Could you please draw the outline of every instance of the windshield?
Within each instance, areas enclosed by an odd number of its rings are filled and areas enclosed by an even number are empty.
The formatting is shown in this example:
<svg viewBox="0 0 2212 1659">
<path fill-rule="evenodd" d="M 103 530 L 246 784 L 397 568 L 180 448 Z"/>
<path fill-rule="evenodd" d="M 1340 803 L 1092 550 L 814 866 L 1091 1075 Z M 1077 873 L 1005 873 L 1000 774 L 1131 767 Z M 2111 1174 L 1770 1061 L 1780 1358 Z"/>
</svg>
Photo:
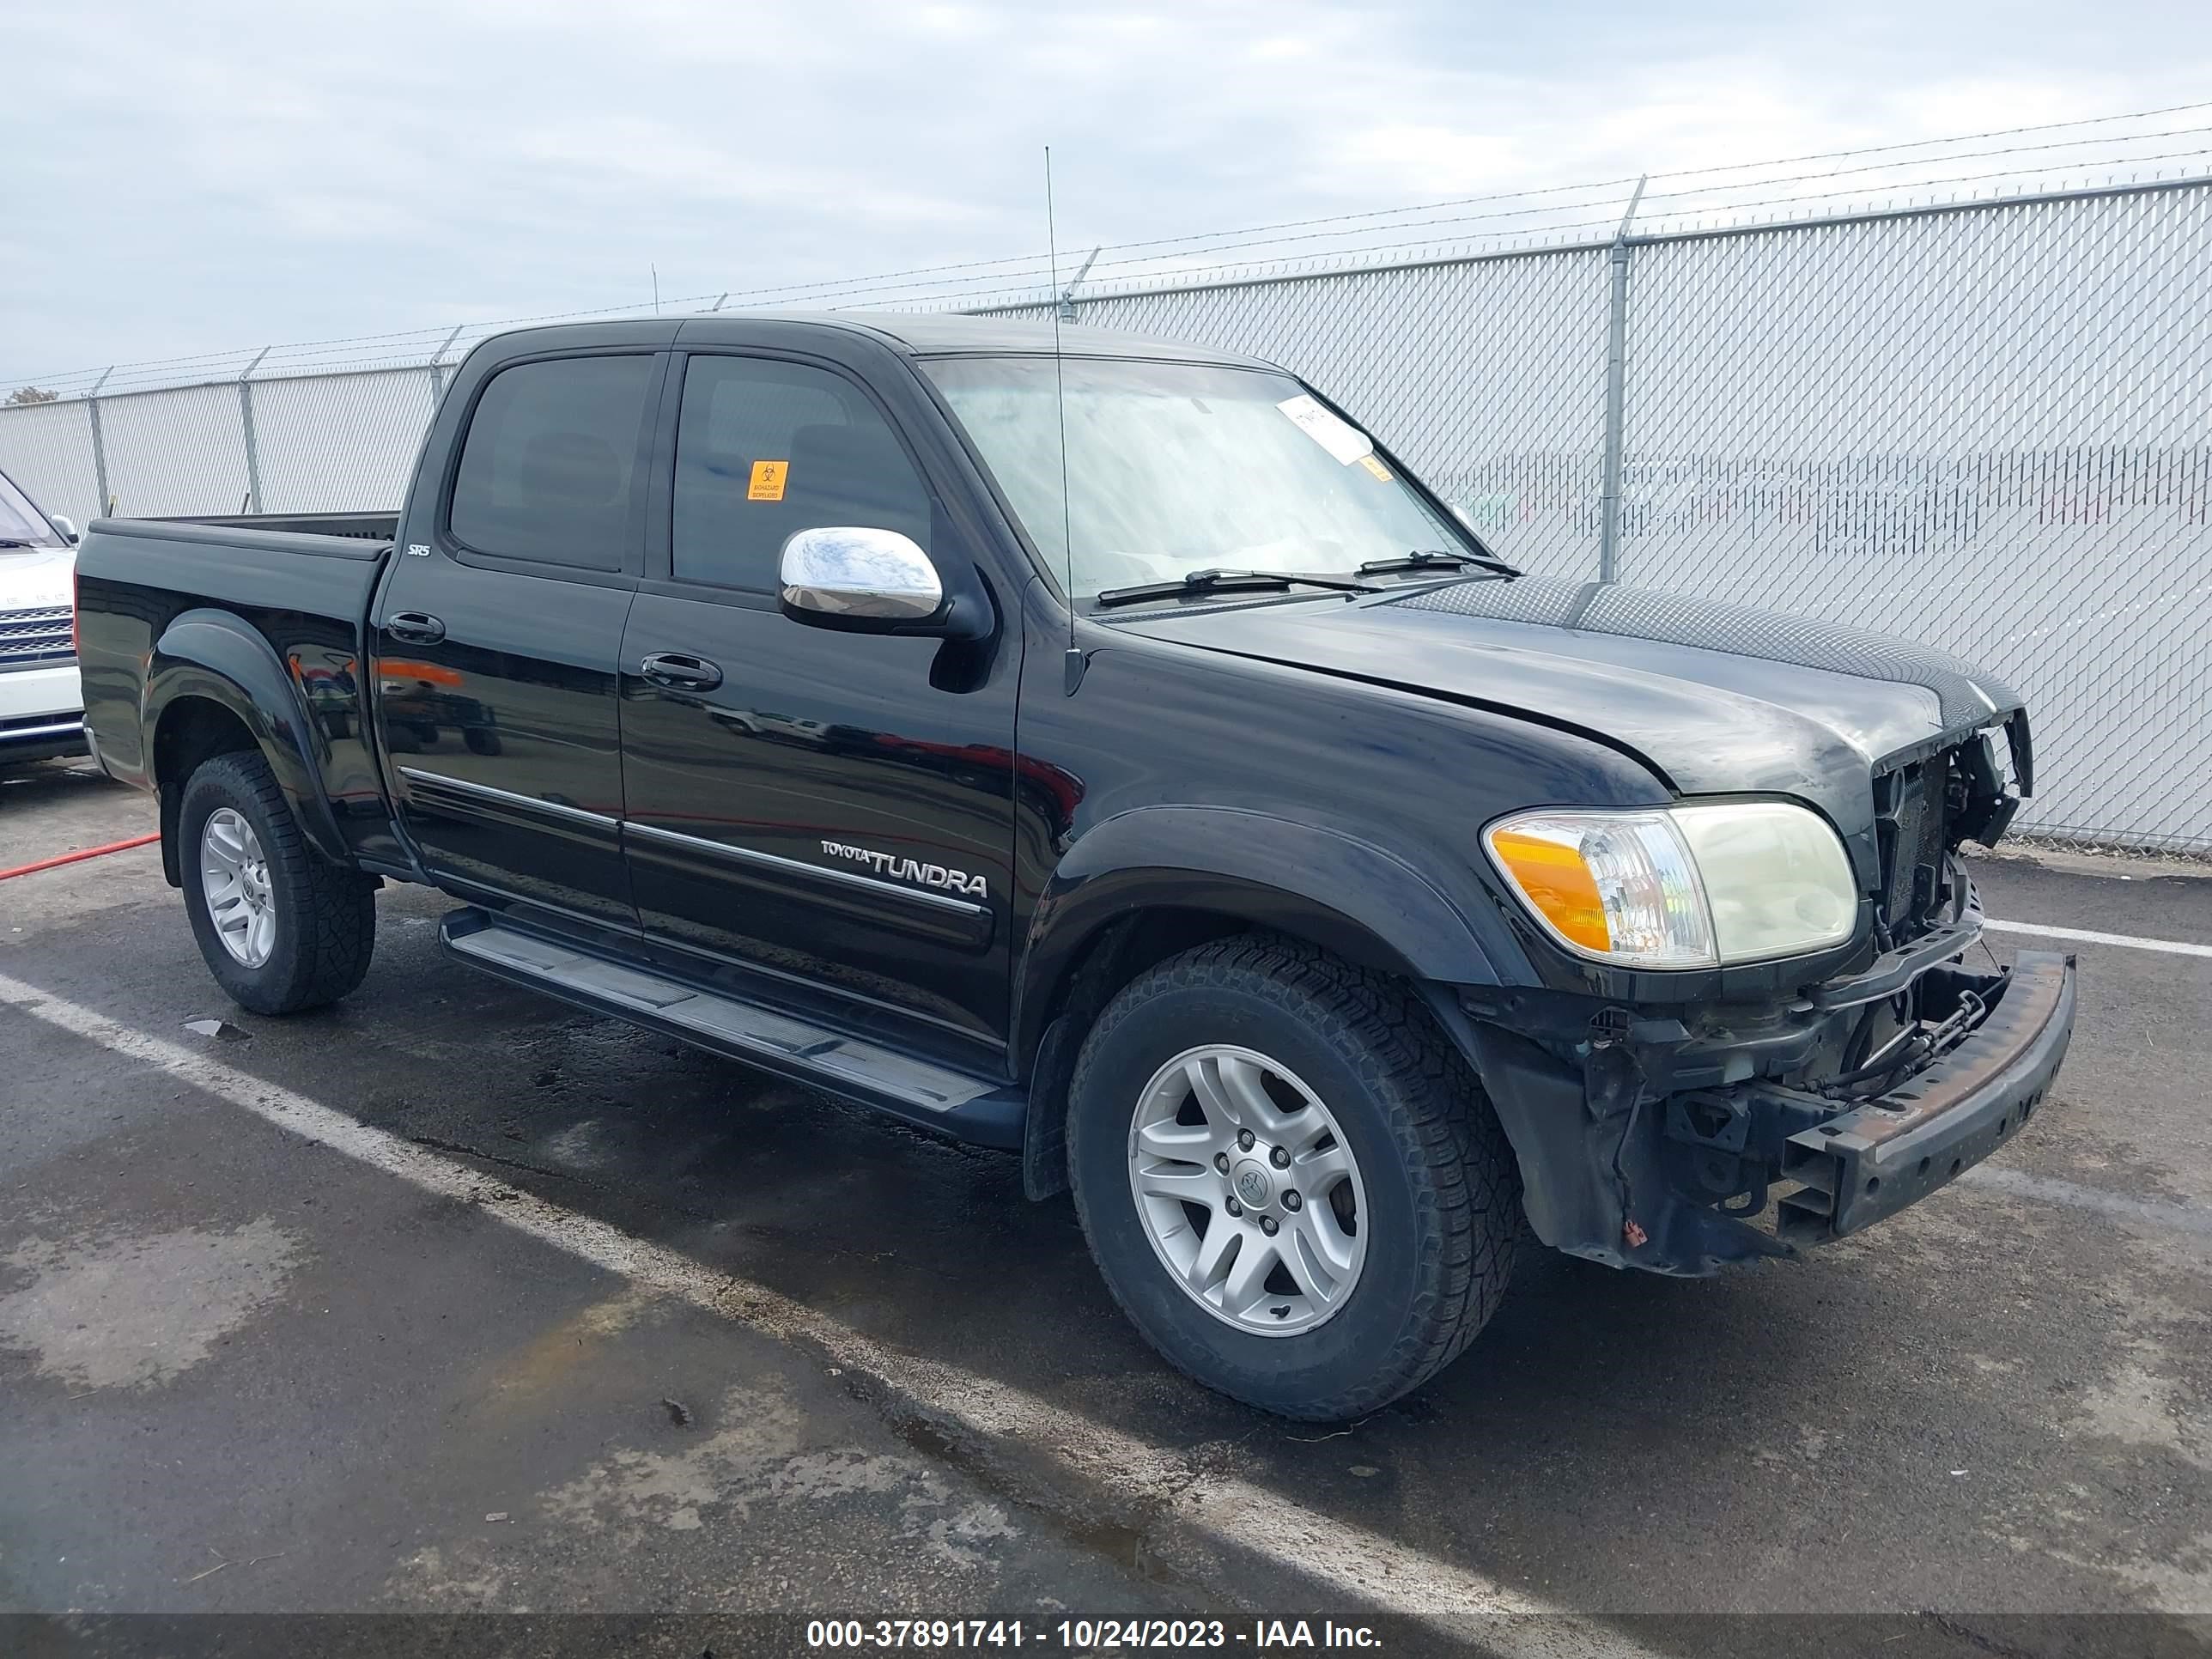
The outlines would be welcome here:
<svg viewBox="0 0 2212 1659">
<path fill-rule="evenodd" d="M 3 474 L 0 472 L 0 553 L 23 544 L 41 547 L 64 545 L 62 540 L 45 518 Z"/>
<path fill-rule="evenodd" d="M 1055 361 L 1045 356 L 935 360 L 922 365 L 946 398 L 1039 550 L 1079 598 L 1210 568 L 1348 574 L 1369 561 L 1401 559 L 1414 550 L 1477 551 L 1466 536 L 1421 499 L 1374 451 L 1370 439 L 1328 411 L 1294 379 L 1276 372 L 1162 362 L 1066 357 L 1058 365 L 1065 378 L 1066 508 L 1064 527 Z"/>
</svg>

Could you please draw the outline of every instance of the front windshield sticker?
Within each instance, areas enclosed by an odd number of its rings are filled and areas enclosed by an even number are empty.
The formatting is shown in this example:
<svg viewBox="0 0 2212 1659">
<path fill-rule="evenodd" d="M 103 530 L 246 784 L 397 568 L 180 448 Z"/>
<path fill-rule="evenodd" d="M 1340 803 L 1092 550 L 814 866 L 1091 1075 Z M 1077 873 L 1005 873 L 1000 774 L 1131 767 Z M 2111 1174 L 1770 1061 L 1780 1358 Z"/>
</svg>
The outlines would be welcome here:
<svg viewBox="0 0 2212 1659">
<path fill-rule="evenodd" d="M 1384 465 L 1370 453 L 1358 457 L 1361 466 L 1376 479 L 1383 483 L 1391 482 L 1391 475 Z"/>
<path fill-rule="evenodd" d="M 1325 408 L 1309 394 L 1301 393 L 1276 404 L 1277 408 L 1341 465 L 1349 465 L 1371 453 L 1372 441 L 1368 436 Z"/>
</svg>

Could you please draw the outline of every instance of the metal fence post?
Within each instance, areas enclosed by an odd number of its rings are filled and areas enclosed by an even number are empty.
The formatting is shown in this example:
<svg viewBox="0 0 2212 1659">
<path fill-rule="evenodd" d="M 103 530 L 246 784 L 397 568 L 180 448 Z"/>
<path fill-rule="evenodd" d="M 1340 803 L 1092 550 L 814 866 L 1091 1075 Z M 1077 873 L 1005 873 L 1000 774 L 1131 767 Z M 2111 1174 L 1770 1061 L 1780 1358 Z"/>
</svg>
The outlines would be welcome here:
<svg viewBox="0 0 2212 1659">
<path fill-rule="evenodd" d="M 96 485 L 97 516 L 106 515 L 112 512 L 113 499 L 110 492 L 103 432 L 100 420 L 99 392 L 114 369 L 111 364 L 101 374 L 87 394 L 88 411 Z"/>
<path fill-rule="evenodd" d="M 272 348 L 265 345 L 241 373 L 238 381 L 241 417 L 241 428 L 247 476 L 247 499 L 240 512 L 264 509 L 250 378 Z"/>
<path fill-rule="evenodd" d="M 443 357 L 466 325 L 456 325 L 434 355 L 429 365 L 432 382 L 434 408 L 441 397 L 445 388 Z"/>
<path fill-rule="evenodd" d="M 1612 245 L 1610 257 L 1610 302 L 1608 323 L 1601 537 L 1598 579 L 1605 583 L 1617 580 L 1621 511 L 1621 479 L 1624 434 L 1627 296 L 1630 259 L 1629 229 L 1649 176 L 1639 178 Z"/>
<path fill-rule="evenodd" d="M 1077 319 L 1076 289 L 1081 284 L 1102 249 L 1095 246 L 1060 294 L 1057 302 L 1057 314 L 1060 321 L 1072 323 Z"/>
</svg>

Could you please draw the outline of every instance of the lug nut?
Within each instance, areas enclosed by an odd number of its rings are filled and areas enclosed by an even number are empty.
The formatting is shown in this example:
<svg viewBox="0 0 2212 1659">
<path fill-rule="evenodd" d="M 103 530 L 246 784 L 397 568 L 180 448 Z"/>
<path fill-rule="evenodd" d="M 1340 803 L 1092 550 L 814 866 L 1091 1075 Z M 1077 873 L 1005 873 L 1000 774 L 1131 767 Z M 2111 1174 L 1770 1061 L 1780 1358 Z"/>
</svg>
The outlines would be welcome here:
<svg viewBox="0 0 2212 1659">
<path fill-rule="evenodd" d="M 1241 1217 L 1243 1212 L 1243 1206 L 1236 1197 L 1231 1196 L 1225 1201 L 1225 1211 L 1232 1217 Z"/>
<path fill-rule="evenodd" d="M 1251 1150 L 1255 1144 L 1255 1136 L 1249 1129 L 1239 1130 L 1237 1139 L 1240 1149 L 1248 1152 Z"/>
<path fill-rule="evenodd" d="M 1230 1161 L 1226 1152 L 1218 1152 L 1213 1158 L 1213 1164 L 1218 1171 L 1225 1175 L 1229 1171 Z"/>
<path fill-rule="evenodd" d="M 1300 1194 L 1295 1190 L 1286 1190 L 1282 1196 L 1283 1207 L 1287 1211 L 1297 1212 L 1301 1208 L 1303 1200 Z"/>
<path fill-rule="evenodd" d="M 1272 1150 L 1270 1156 L 1272 1164 L 1278 1168 L 1287 1168 L 1291 1162 L 1291 1157 L 1286 1149 L 1278 1146 Z"/>
<path fill-rule="evenodd" d="M 1279 1231 L 1279 1224 L 1271 1217 L 1263 1217 L 1261 1221 L 1261 1226 L 1264 1234 L 1270 1237 L 1275 1236 Z"/>
</svg>

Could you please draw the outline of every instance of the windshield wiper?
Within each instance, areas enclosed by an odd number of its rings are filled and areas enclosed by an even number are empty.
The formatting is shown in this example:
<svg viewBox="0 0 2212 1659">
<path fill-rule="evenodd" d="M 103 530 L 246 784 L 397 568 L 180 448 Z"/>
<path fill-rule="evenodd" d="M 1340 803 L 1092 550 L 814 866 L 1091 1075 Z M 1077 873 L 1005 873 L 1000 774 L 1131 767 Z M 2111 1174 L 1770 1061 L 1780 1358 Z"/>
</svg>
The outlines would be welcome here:
<svg viewBox="0 0 2212 1659">
<path fill-rule="evenodd" d="M 1205 593 L 1285 588 L 1293 585 L 1305 585 L 1330 590 L 1353 592 L 1380 592 L 1374 585 L 1352 579 L 1256 570 L 1227 570 L 1211 568 L 1190 571 L 1179 579 L 1104 591 L 1097 595 L 1096 603 L 1103 607 L 1153 599 Z"/>
<path fill-rule="evenodd" d="M 1502 577 L 1511 578 L 1524 574 L 1519 568 L 1490 556 L 1431 550 L 1415 550 L 1402 556 L 1367 562 L 1358 568 L 1358 575 L 1427 568 L 1455 568 L 1472 566 Z"/>
<path fill-rule="evenodd" d="M 38 544 L 27 540 L 14 538 L 0 538 L 0 549 L 29 549 Z"/>
</svg>

